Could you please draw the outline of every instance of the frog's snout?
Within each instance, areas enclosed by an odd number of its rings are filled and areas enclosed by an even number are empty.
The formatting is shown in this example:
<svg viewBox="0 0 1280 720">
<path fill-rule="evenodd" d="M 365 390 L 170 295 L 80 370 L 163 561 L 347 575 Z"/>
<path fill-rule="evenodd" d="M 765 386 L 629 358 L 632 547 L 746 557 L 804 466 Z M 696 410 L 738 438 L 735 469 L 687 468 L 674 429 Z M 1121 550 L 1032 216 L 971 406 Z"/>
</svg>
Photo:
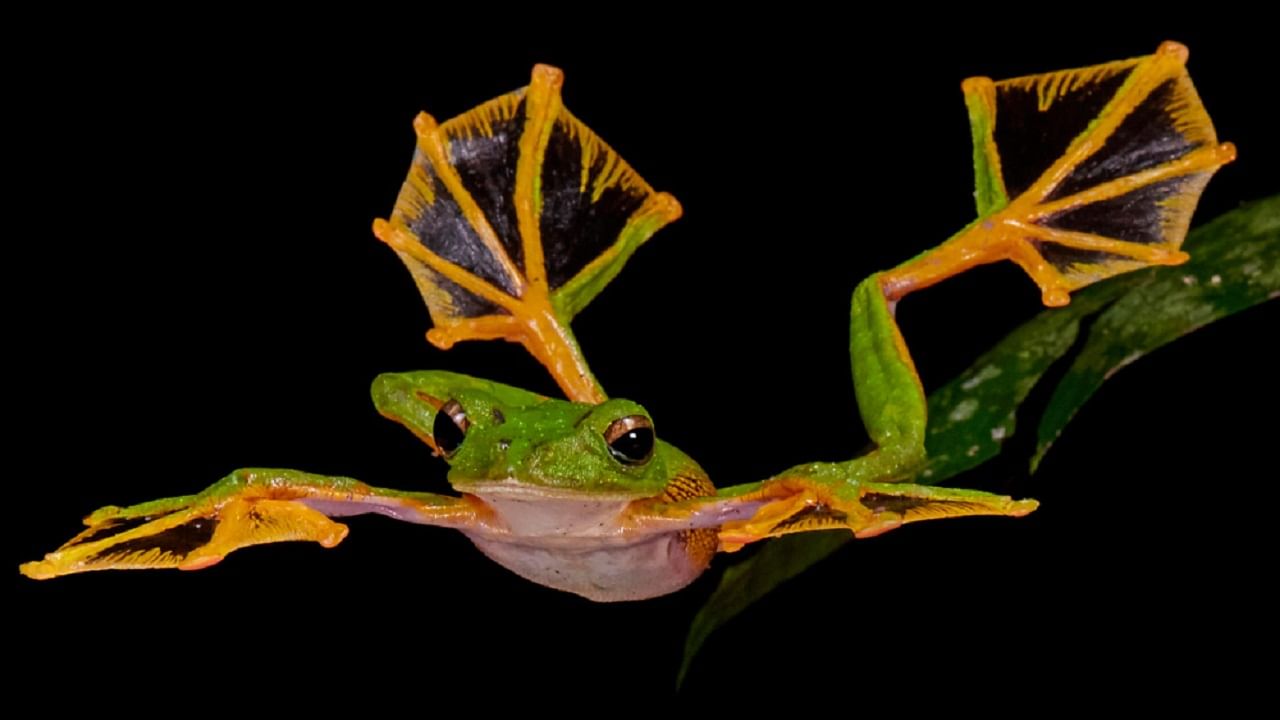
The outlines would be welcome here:
<svg viewBox="0 0 1280 720">
<path fill-rule="evenodd" d="M 407 427 L 420 436 L 430 434 L 436 411 L 438 407 L 410 378 L 398 373 L 384 373 L 377 376 L 372 383 L 371 393 L 374 404 L 380 414 Z"/>
</svg>

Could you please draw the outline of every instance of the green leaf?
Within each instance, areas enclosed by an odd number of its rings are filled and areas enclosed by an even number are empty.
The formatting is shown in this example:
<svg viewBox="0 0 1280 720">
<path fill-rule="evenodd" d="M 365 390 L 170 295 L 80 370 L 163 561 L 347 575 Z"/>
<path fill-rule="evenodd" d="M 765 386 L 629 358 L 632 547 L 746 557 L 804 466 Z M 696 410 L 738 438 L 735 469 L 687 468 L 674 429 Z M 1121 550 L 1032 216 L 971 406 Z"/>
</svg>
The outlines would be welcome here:
<svg viewBox="0 0 1280 720">
<path fill-rule="evenodd" d="M 1187 240 L 1193 258 L 1185 265 L 1150 272 L 1148 279 L 1108 307 L 1095 322 L 1084 345 L 1052 395 L 1039 426 L 1037 451 L 1032 461 L 1033 470 L 1079 408 L 1112 374 L 1140 357 L 1204 325 L 1277 296 L 1280 291 L 1280 195 L 1247 205 L 1220 217 L 1191 234 Z"/>
<path fill-rule="evenodd" d="M 678 674 L 677 685 L 682 684 L 692 661 L 708 636 L 718 627 L 782 583 L 800 573 L 827 556 L 853 537 L 847 532 L 818 532 L 785 536 L 771 541 L 755 555 L 725 571 L 715 592 L 695 616 L 686 641 L 683 660 Z"/>
<path fill-rule="evenodd" d="M 1133 287 L 1137 278 L 1125 277 L 1103 283 L 1077 295 L 1066 308 L 1043 312 L 1014 331 L 981 357 L 962 374 L 929 396 L 929 422 L 926 440 L 928 459 L 916 482 L 923 484 L 936 484 L 998 456 L 1004 441 L 1014 434 L 1017 409 L 1053 363 L 1067 353 L 1076 341 L 1081 321 L 1094 314 Z"/>
<path fill-rule="evenodd" d="M 1075 294 L 1069 307 L 1045 311 L 1008 335 L 964 372 L 929 396 L 928 463 L 916 482 L 937 484 L 998 455 L 1002 442 L 1013 435 L 1015 412 L 1048 368 L 1067 353 L 1076 342 L 1082 320 L 1099 313 L 1075 361 L 1057 387 L 1040 423 L 1036 463 L 1082 404 L 1115 371 L 1145 353 L 1210 322 L 1280 294 L 1280 195 L 1243 206 L 1191 232 L 1185 245 L 1194 259 L 1182 266 L 1149 269 L 1106 281 Z M 683 682 L 692 661 L 710 634 L 769 592 L 836 551 L 853 537 L 845 532 L 822 532 L 787 536 L 765 544 L 757 553 L 726 570 L 716 590 L 693 619 L 678 679 Z"/>
</svg>

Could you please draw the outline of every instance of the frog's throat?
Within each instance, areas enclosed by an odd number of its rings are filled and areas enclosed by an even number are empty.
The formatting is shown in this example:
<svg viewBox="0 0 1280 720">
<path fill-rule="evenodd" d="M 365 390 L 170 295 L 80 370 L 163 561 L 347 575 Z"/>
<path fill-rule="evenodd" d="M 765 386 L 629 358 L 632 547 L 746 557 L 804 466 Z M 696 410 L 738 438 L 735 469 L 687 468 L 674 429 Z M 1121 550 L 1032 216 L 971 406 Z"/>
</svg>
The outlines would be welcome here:
<svg viewBox="0 0 1280 720">
<path fill-rule="evenodd" d="M 507 499 L 529 501 L 575 501 L 609 503 L 625 503 L 644 498 L 651 497 L 652 493 L 641 491 L 632 492 L 616 491 L 600 492 L 569 488 L 538 485 L 512 478 L 496 480 L 490 479 L 471 481 L 472 480 L 451 478 L 450 483 L 454 489 L 460 493 L 476 496 L 482 499 Z"/>
</svg>

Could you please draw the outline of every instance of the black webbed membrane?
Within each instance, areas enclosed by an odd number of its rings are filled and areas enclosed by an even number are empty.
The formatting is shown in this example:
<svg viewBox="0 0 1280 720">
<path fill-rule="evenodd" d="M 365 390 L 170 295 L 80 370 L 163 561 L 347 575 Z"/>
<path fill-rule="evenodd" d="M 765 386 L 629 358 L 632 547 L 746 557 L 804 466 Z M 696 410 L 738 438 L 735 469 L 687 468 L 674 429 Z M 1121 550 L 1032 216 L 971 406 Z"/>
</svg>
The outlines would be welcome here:
<svg viewBox="0 0 1280 720">
<path fill-rule="evenodd" d="M 503 339 L 520 343 L 551 372 L 569 399 L 595 404 L 608 398 L 591 373 L 567 325 L 617 274 L 634 251 L 659 228 L 680 215 L 680 205 L 668 194 L 655 192 L 619 155 L 565 109 L 560 99 L 561 71 L 541 64 L 533 69 L 530 85 L 440 124 L 424 112 L 413 123 L 419 141 L 413 162 L 390 219 L 375 221 L 374 233 L 394 249 L 410 271 L 430 311 L 434 326 L 427 339 L 444 350 L 461 341 Z"/>
</svg>

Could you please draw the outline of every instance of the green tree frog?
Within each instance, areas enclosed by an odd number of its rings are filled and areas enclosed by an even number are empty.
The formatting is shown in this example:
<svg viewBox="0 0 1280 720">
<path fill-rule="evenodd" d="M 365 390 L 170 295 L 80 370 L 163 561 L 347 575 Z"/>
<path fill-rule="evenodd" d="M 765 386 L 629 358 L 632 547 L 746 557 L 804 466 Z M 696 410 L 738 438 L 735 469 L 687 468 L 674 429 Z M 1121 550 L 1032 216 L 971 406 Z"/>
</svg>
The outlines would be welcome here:
<svg viewBox="0 0 1280 720">
<path fill-rule="evenodd" d="M 657 436 L 658 421 L 636 402 L 609 397 L 590 371 L 569 322 L 613 279 L 640 245 L 682 212 L 674 197 L 655 190 L 560 103 L 561 71 L 539 64 L 528 87 L 500 97 L 440 125 L 425 113 L 416 118 L 417 150 L 390 219 L 375 221 L 373 233 L 399 255 L 420 289 L 434 322 L 427 339 L 444 350 L 463 340 L 502 339 L 520 343 L 549 370 L 568 399 L 551 398 L 507 385 L 443 371 L 391 373 L 376 377 L 371 394 L 380 413 L 410 429 L 448 463 L 453 495 L 382 489 L 352 479 L 273 469 L 240 469 L 198 494 L 98 510 L 85 519 L 88 528 L 44 559 L 20 566 L 33 579 L 99 569 L 208 568 L 239 547 L 307 539 L 331 548 L 348 534 L 336 517 L 368 513 L 461 531 L 491 559 L 532 581 L 599 601 L 637 600 L 674 592 L 700 576 L 716 553 L 788 533 L 840 529 L 865 538 L 920 520 L 970 515 L 1023 516 L 1036 508 L 1035 500 L 911 483 L 925 459 L 926 397 L 893 314 L 899 298 L 980 264 L 1012 259 L 1037 283 L 1047 306 L 1065 305 L 1072 290 L 1145 265 L 1182 263 L 1181 243 L 1198 196 L 1212 173 L 1235 156 L 1231 144 L 1220 144 L 1184 68 L 1186 48 L 1166 42 L 1151 56 L 1002 81 L 974 77 L 962 83 L 973 135 L 978 220 L 932 250 L 858 284 L 852 297 L 850 347 L 859 412 L 876 448 L 850 461 L 803 463 L 760 481 L 717 489 L 695 461 Z"/>
</svg>

